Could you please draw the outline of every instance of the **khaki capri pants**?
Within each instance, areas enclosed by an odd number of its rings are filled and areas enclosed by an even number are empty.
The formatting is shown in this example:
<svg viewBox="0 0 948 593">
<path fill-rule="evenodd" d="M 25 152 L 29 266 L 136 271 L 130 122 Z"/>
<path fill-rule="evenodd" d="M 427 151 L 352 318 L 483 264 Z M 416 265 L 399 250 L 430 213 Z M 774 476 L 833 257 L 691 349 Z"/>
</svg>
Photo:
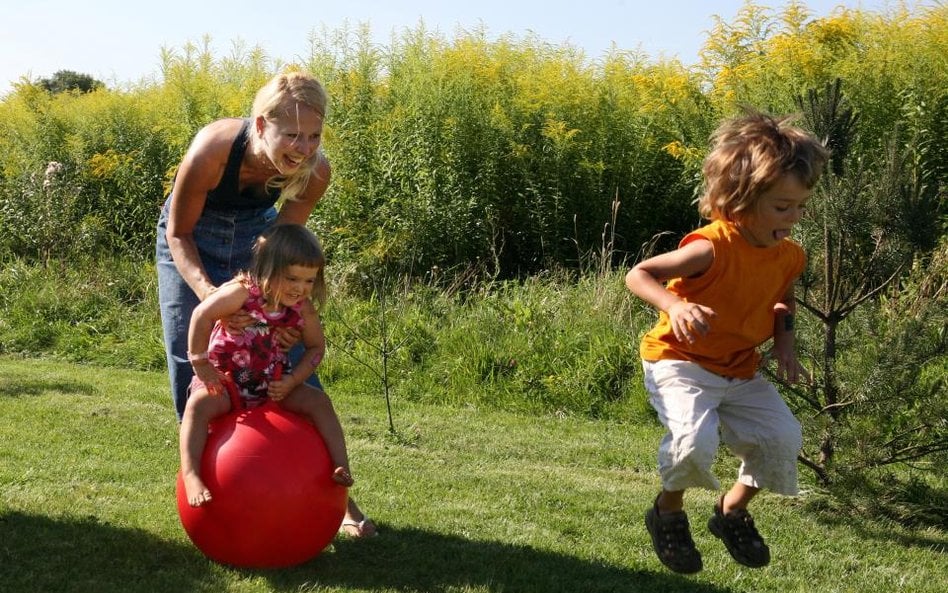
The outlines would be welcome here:
<svg viewBox="0 0 948 593">
<path fill-rule="evenodd" d="M 783 495 L 797 495 L 797 456 L 802 444 L 801 426 L 774 386 L 758 373 L 750 380 L 728 378 L 709 372 L 694 362 L 673 360 L 643 361 L 645 385 L 650 394 L 650 402 L 667 431 L 660 444 L 658 459 L 663 488 L 670 492 L 696 487 L 718 490 L 721 486 L 710 470 L 721 439 L 733 454 L 741 460 L 737 481 L 751 487 L 767 489 Z"/>
</svg>

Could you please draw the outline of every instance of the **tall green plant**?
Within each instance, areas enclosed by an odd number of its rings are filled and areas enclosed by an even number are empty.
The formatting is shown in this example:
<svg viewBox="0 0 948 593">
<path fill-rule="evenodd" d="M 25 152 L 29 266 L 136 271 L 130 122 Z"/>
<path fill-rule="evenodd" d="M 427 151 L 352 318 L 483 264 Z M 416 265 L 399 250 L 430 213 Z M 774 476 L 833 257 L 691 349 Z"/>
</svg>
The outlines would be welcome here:
<svg viewBox="0 0 948 593">
<path fill-rule="evenodd" d="M 926 229 L 906 224 L 908 220 L 926 219 L 929 226 L 939 227 L 935 210 L 924 216 L 904 216 L 920 203 L 914 198 L 925 191 L 917 185 L 927 176 L 914 169 L 913 144 L 904 144 L 896 132 L 881 142 L 876 159 L 854 158 L 851 148 L 856 144 L 860 121 L 836 83 L 798 99 L 807 124 L 834 152 L 815 199 L 811 201 L 811 214 L 801 224 L 804 244 L 808 247 L 810 264 L 802 279 L 802 292 L 797 301 L 812 316 L 817 328 L 804 336 L 803 348 L 815 368 L 815 380 L 806 387 L 786 387 L 811 418 L 808 424 L 808 442 L 801 460 L 826 484 L 838 474 L 922 457 L 945 449 L 948 431 L 937 411 L 929 379 L 932 368 L 944 368 L 947 342 L 944 335 L 944 315 L 935 313 L 945 301 L 943 289 L 900 311 L 899 298 L 880 310 L 877 300 L 900 286 L 917 251 L 911 236 L 926 233 Z M 897 394 L 880 382 L 879 370 L 898 367 Z M 866 443 L 890 431 L 889 456 L 878 455 L 879 448 Z M 904 432 L 912 423 L 931 430 Z M 906 407 L 893 415 L 893 401 Z M 888 344 L 893 350 L 874 348 L 879 344 Z M 914 333 L 919 337 L 914 341 L 905 339 Z"/>
</svg>

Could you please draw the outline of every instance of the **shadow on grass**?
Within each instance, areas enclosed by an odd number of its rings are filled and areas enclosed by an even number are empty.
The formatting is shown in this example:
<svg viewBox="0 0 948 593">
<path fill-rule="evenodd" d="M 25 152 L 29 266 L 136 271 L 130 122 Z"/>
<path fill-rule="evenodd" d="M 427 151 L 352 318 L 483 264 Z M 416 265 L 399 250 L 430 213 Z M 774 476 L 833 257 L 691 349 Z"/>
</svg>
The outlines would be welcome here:
<svg viewBox="0 0 948 593">
<path fill-rule="evenodd" d="M 21 593 L 71 592 L 122 593 L 179 593 L 213 587 L 216 576 L 209 571 L 209 564 L 197 550 L 190 546 L 163 540 L 148 532 L 109 525 L 94 517 L 59 519 L 13 512 L 0 514 L 0 590 Z M 220 583 L 218 589 L 223 590 L 227 583 Z"/>
<path fill-rule="evenodd" d="M 337 539 L 332 549 L 306 564 L 292 569 L 265 574 L 273 587 L 283 591 L 318 591 L 322 587 L 348 587 L 368 591 L 444 592 L 475 588 L 493 592 L 543 593 L 570 592 L 596 593 L 612 591 L 718 593 L 731 591 L 667 572 L 655 561 L 655 569 L 646 571 L 584 560 L 563 554 L 495 541 L 474 541 L 455 536 L 414 529 L 387 529 L 378 537 L 368 540 Z"/>
<path fill-rule="evenodd" d="M 7 379 L 0 382 L 0 398 L 7 397 L 37 396 L 50 392 L 56 392 L 66 394 L 91 395 L 96 394 L 96 389 L 91 384 L 72 381 L 39 380 L 33 379 L 27 380 Z"/>
<path fill-rule="evenodd" d="M 492 592 L 545 593 L 634 591 L 638 593 L 678 592 L 701 593 L 727 593 L 733 591 L 670 573 L 657 564 L 649 571 L 587 561 L 567 555 L 493 541 L 478 541 L 413 529 L 385 529 L 383 535 L 368 541 L 337 539 L 332 548 L 304 565 L 288 569 L 267 571 L 217 569 L 192 545 L 170 542 L 144 531 L 113 526 L 94 518 L 57 519 L 14 512 L 0 515 L 0 590 L 20 593 L 73 592 L 120 593 L 178 593 L 201 590 L 226 590 L 234 583 L 233 573 L 266 578 L 273 590 L 298 593 L 330 587 L 366 591 L 395 591 L 437 593 L 474 588 Z"/>
</svg>

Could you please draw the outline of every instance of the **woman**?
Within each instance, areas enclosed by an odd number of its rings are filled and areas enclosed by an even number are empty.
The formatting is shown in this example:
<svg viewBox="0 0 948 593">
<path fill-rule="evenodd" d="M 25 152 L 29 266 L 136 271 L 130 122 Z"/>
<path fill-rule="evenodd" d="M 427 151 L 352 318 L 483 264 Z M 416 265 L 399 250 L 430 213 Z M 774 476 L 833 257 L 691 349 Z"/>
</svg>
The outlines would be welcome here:
<svg viewBox="0 0 948 593">
<path fill-rule="evenodd" d="M 255 238 L 276 222 L 304 224 L 329 185 L 331 165 L 319 149 L 328 99 L 322 85 L 313 77 L 297 71 L 275 76 L 257 92 L 249 119 L 227 118 L 210 123 L 198 132 L 179 166 L 171 191 L 159 217 L 156 253 L 160 307 L 172 393 L 179 422 L 183 414 L 193 371 L 187 355 L 188 325 L 195 306 L 238 272 L 249 267 Z M 350 499 L 343 530 L 356 538 L 375 534 L 375 527 Z M 297 342 L 300 334 L 291 332 L 282 337 L 284 346 Z M 322 391 L 315 374 L 307 382 Z M 290 354 L 292 360 L 302 350 L 297 346 Z"/>
</svg>

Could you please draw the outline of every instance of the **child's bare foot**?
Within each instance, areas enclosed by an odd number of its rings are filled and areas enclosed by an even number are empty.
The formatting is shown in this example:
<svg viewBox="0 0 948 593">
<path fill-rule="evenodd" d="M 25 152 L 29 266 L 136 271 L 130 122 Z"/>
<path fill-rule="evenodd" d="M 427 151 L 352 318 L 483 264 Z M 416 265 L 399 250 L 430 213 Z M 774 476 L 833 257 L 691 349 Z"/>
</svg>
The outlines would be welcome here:
<svg viewBox="0 0 948 593">
<path fill-rule="evenodd" d="M 340 485 L 348 488 L 354 484 L 354 480 L 347 469 L 341 466 L 335 469 L 332 475 L 333 481 Z"/>
<path fill-rule="evenodd" d="M 182 476 L 187 499 L 190 506 L 195 507 L 199 507 L 206 503 L 211 501 L 212 497 L 211 493 L 197 474 L 192 471 Z"/>
</svg>

